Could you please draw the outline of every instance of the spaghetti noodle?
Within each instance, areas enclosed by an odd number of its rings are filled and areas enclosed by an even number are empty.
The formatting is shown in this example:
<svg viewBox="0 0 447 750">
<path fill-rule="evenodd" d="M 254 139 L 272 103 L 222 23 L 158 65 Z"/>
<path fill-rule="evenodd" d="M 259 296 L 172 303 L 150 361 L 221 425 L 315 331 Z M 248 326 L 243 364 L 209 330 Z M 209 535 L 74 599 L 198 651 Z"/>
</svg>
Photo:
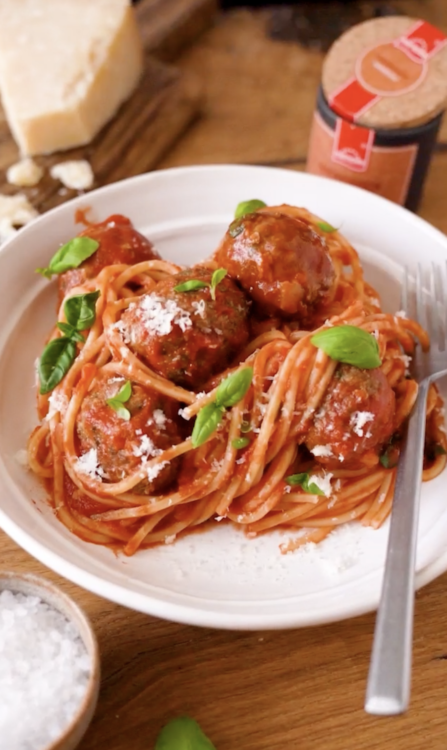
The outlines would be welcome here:
<svg viewBox="0 0 447 750">
<path fill-rule="evenodd" d="M 226 519 L 252 537 L 276 528 L 294 532 L 280 547 L 286 553 L 307 542 L 320 542 L 338 525 L 354 520 L 377 529 L 390 514 L 401 435 L 417 395 L 417 384 L 408 374 L 408 360 L 417 344 L 429 347 L 428 335 L 414 320 L 381 312 L 376 292 L 365 282 L 357 253 L 340 233 L 304 209 L 284 206 L 262 208 L 233 224 L 213 258 L 187 271 L 155 256 L 141 260 L 138 254 L 128 263 L 123 249 L 106 252 L 106 228 L 127 221 L 116 216 L 100 225 L 87 226 L 82 235 L 95 236 L 106 258 L 88 273 L 89 260 L 60 276 L 61 295 L 58 322 L 49 340 L 72 341 L 73 360 L 56 385 L 38 396 L 39 425 L 29 438 L 29 466 L 49 487 L 54 512 L 70 531 L 89 542 L 109 545 L 131 556 L 140 549 L 170 540 L 214 520 Z M 304 228 L 300 278 L 289 285 L 291 268 L 281 283 L 267 274 L 255 280 L 246 257 L 240 274 L 230 250 L 249 237 L 247 248 L 258 248 L 274 224 L 276 230 L 289 220 Z M 337 361 L 311 342 L 316 332 L 350 325 L 377 340 L 380 367 L 366 369 Z M 432 479 L 445 468 L 447 443 L 443 429 L 442 400 L 433 385 L 428 398 L 424 480 Z M 92 325 L 76 336 L 67 320 L 67 301 L 75 297 L 85 301 L 95 291 Z M 221 389 L 237 382 L 243 372 L 250 373 L 245 389 L 225 401 Z M 205 438 L 198 441 L 193 426 L 199 418 L 206 424 Z M 314 257 L 313 244 L 323 248 L 324 257 Z M 280 307 L 294 304 L 298 300 L 296 311 Z M 302 259 L 308 253 L 308 260 L 304 275 Z M 264 307 L 261 288 L 267 289 Z"/>
</svg>

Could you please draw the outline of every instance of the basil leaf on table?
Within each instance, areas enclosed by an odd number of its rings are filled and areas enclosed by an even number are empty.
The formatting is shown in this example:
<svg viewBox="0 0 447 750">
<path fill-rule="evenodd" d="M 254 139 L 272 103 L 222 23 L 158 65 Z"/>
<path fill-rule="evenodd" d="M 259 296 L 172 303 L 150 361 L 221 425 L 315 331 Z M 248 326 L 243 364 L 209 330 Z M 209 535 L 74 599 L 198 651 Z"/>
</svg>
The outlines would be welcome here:
<svg viewBox="0 0 447 750">
<path fill-rule="evenodd" d="M 85 343 L 85 339 L 73 326 L 68 323 L 59 322 L 55 325 L 57 325 L 58 329 L 62 331 L 62 332 L 66 337 L 71 339 L 74 341 L 81 343 Z"/>
<path fill-rule="evenodd" d="M 261 208 L 265 208 L 267 204 L 261 200 L 255 199 L 241 202 L 237 205 L 234 215 L 235 219 L 239 219 L 250 213 L 252 213 Z"/>
<path fill-rule="evenodd" d="M 210 283 L 195 279 L 191 279 L 187 281 L 174 287 L 174 292 L 187 292 L 209 287 Z"/>
<path fill-rule="evenodd" d="M 310 476 L 307 472 L 291 475 L 285 478 L 285 482 L 289 485 L 294 486 L 300 486 L 306 493 L 314 495 L 318 495 L 323 496 L 325 493 L 313 482 L 309 484 L 309 480 Z"/>
<path fill-rule="evenodd" d="M 99 242 L 89 237 L 75 237 L 59 249 L 51 259 L 48 267 L 44 268 L 37 268 L 36 271 L 47 278 L 51 278 L 52 274 L 59 274 L 71 269 L 76 268 L 85 260 L 92 256 L 99 246 Z"/>
<path fill-rule="evenodd" d="M 373 335 L 362 329 L 349 325 L 342 325 L 324 329 L 313 336 L 310 340 L 313 345 L 323 350 L 328 356 L 337 361 L 364 369 L 372 369 L 380 366 L 381 362 L 377 340 Z"/>
<path fill-rule="evenodd" d="M 212 402 L 201 409 L 198 414 L 195 422 L 192 434 L 192 444 L 195 449 L 204 443 L 214 433 L 221 421 L 224 411 L 222 407 L 216 405 L 216 403 Z"/>
<path fill-rule="evenodd" d="M 232 374 L 219 384 L 217 389 L 215 402 L 218 407 L 231 407 L 240 401 L 245 395 L 251 384 L 253 376 L 253 368 L 247 367 Z"/>
<path fill-rule="evenodd" d="M 51 391 L 63 378 L 70 368 L 76 356 L 76 342 L 69 338 L 64 336 L 52 340 L 47 344 L 39 361 L 38 368 L 38 373 L 40 384 L 40 392 L 42 395 Z"/>
<path fill-rule="evenodd" d="M 94 325 L 96 318 L 96 309 L 95 311 L 96 302 L 100 295 L 100 291 L 98 290 L 93 292 L 74 296 L 67 299 L 64 305 L 64 313 L 68 323 L 75 329 L 79 331 L 85 330 L 90 328 Z"/>
<path fill-rule="evenodd" d="M 199 725 L 194 719 L 185 716 L 176 718 L 172 720 L 162 728 L 157 738 L 154 750 L 216 750 L 215 746 L 203 732 Z"/>
</svg>

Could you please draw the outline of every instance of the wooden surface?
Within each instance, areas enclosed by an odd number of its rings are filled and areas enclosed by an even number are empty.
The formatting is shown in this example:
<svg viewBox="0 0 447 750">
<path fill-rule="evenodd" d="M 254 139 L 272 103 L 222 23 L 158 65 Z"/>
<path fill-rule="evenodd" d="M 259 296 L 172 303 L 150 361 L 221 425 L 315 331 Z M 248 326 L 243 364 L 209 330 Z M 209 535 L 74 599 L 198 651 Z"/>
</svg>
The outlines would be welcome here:
<svg viewBox="0 0 447 750">
<path fill-rule="evenodd" d="M 411 750 L 446 750 L 447 738 L 447 575 L 442 576 L 418 593 L 416 601 L 412 702 L 407 715 L 389 719 L 370 717 L 362 711 L 374 622 L 374 614 L 325 626 L 285 632 L 234 633 L 208 630 L 168 623 L 123 608 L 91 594 L 60 578 L 30 557 L 0 532 L 1 566 L 6 569 L 35 572 L 55 581 L 83 607 L 93 622 L 100 644 L 103 679 L 97 712 L 81 746 L 83 750 L 151 750 L 160 727 L 172 717 L 186 713 L 196 718 L 219 750 Z M 205 94 L 203 114 L 168 153 L 158 167 L 215 162 L 263 163 L 301 170 L 304 166 L 309 130 L 322 56 L 292 44 L 273 42 L 266 37 L 267 12 L 236 11 L 220 17 L 215 26 L 200 37 L 176 63 L 182 70 L 201 77 Z M 433 160 L 420 214 L 447 233 L 447 146 L 440 145 Z M 99 138 L 90 153 L 103 183 L 147 168 L 144 140 L 135 135 L 131 155 L 115 153 L 114 159 L 107 163 L 104 144 Z M 447 8 L 443 0 L 396 2 L 392 5 L 426 17 L 447 31 Z M 61 196 L 35 195 L 39 207 L 48 207 Z M 447 145 L 447 122 L 443 125 L 441 141 Z M 7 166 L 4 151 L 0 150 L 1 166 Z"/>
</svg>

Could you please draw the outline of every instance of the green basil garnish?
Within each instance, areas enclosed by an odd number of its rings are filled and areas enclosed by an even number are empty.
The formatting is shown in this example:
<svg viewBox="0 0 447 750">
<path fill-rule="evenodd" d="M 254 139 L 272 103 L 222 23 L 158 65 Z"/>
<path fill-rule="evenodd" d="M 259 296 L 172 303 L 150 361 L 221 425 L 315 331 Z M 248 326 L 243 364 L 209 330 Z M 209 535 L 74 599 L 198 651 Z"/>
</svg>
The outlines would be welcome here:
<svg viewBox="0 0 447 750">
<path fill-rule="evenodd" d="M 328 356 L 337 361 L 364 369 L 371 369 L 381 366 L 381 360 L 379 354 L 379 349 L 377 341 L 373 335 L 359 328 L 349 325 L 342 325 L 328 328 L 321 331 L 314 335 L 310 340 L 313 345 L 323 350 Z"/>
<path fill-rule="evenodd" d="M 185 292 L 194 291 L 202 288 L 206 288 L 210 286 L 209 282 L 204 282 L 200 280 L 191 279 L 187 281 L 174 287 L 174 292 Z"/>
<path fill-rule="evenodd" d="M 95 311 L 96 302 L 100 295 L 100 290 L 93 292 L 74 296 L 65 301 L 64 308 L 64 313 L 68 323 L 77 331 L 87 330 L 94 325 L 96 318 L 96 309 Z"/>
<path fill-rule="evenodd" d="M 215 300 L 216 298 L 216 293 L 215 291 L 217 286 L 223 279 L 228 274 L 227 269 L 222 268 L 216 269 L 213 273 L 211 281 L 210 290 L 212 299 Z"/>
<path fill-rule="evenodd" d="M 123 386 L 115 396 L 111 398 L 106 400 L 107 405 L 109 405 L 117 414 L 120 417 L 126 421 L 129 421 L 131 417 L 131 414 L 129 410 L 122 405 L 131 398 L 132 394 L 132 387 L 130 381 L 126 381 Z"/>
<path fill-rule="evenodd" d="M 175 718 L 162 728 L 156 739 L 155 750 L 216 750 L 215 746 L 203 732 L 198 723 L 194 720 L 186 716 Z"/>
<path fill-rule="evenodd" d="M 255 199 L 241 202 L 237 205 L 234 215 L 235 219 L 239 219 L 250 213 L 252 213 L 258 210 L 267 206 L 267 204 L 261 200 Z"/>
<path fill-rule="evenodd" d="M 325 493 L 313 482 L 309 484 L 309 480 L 310 476 L 307 472 L 291 475 L 285 478 L 285 482 L 289 485 L 294 486 L 300 486 L 306 493 L 314 495 L 318 495 L 323 496 Z"/>
<path fill-rule="evenodd" d="M 64 336 L 52 340 L 47 344 L 39 361 L 38 368 L 38 373 L 40 384 L 40 392 L 42 395 L 51 391 L 63 378 L 70 368 L 76 356 L 76 343 L 70 338 Z"/>
<path fill-rule="evenodd" d="M 242 449 L 246 447 L 250 444 L 250 442 L 249 438 L 245 437 L 241 437 L 234 439 L 232 442 L 232 446 L 236 449 Z"/>
<path fill-rule="evenodd" d="M 174 287 L 174 291 L 179 292 L 189 292 L 204 288 L 210 288 L 211 298 L 216 301 L 216 295 L 215 290 L 218 285 L 228 273 L 226 269 L 221 268 L 213 271 L 211 282 L 205 282 L 201 280 L 191 279 L 181 284 Z"/>
<path fill-rule="evenodd" d="M 322 221 L 321 222 L 317 222 L 316 226 L 321 230 L 324 232 L 329 233 L 333 233 L 339 230 L 337 228 L 326 222 Z"/>
<path fill-rule="evenodd" d="M 198 414 L 194 426 L 192 434 L 192 444 L 194 448 L 196 448 L 203 444 L 215 431 L 220 423 L 225 409 L 216 405 L 216 403 L 212 402 L 201 409 Z"/>
<path fill-rule="evenodd" d="M 58 322 L 56 325 L 59 330 L 61 330 L 64 335 L 69 338 L 76 342 L 85 343 L 85 339 L 71 324 L 67 323 Z"/>
<path fill-rule="evenodd" d="M 85 260 L 92 256 L 99 246 L 99 242 L 89 237 L 75 237 L 59 249 L 51 259 L 48 267 L 44 268 L 37 268 L 36 271 L 47 278 L 51 278 L 52 274 L 59 274 L 71 269 L 76 268 Z"/>
<path fill-rule="evenodd" d="M 441 455 L 447 455 L 447 451 L 444 449 L 442 445 L 438 444 L 436 444 L 434 448 L 434 453 L 436 457 L 440 456 Z"/>
<path fill-rule="evenodd" d="M 233 406 L 243 398 L 251 384 L 253 376 L 253 368 L 247 367 L 232 374 L 219 384 L 217 389 L 215 402 L 217 406 L 227 408 Z"/>
</svg>

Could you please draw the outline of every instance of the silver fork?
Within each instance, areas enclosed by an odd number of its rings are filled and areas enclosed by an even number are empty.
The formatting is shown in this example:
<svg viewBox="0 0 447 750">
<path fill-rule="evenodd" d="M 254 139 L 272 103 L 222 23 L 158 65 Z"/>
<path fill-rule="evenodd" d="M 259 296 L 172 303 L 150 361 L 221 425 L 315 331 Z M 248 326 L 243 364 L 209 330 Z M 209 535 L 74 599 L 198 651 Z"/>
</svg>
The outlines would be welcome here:
<svg viewBox="0 0 447 750">
<path fill-rule="evenodd" d="M 418 398 L 408 424 L 407 435 L 400 455 L 390 525 L 387 553 L 381 598 L 377 615 L 366 695 L 365 709 L 369 714 L 384 715 L 400 714 L 407 709 L 410 695 L 416 545 L 425 431 L 425 416 L 428 391 L 431 383 L 447 373 L 446 269 L 432 264 L 429 274 L 429 284 L 424 286 L 424 274 L 421 264 L 417 264 L 415 280 L 405 268 L 402 290 L 402 309 L 427 329 L 431 340 L 430 352 L 423 353 L 417 345 L 412 364 L 412 374 L 419 384 Z"/>
</svg>

